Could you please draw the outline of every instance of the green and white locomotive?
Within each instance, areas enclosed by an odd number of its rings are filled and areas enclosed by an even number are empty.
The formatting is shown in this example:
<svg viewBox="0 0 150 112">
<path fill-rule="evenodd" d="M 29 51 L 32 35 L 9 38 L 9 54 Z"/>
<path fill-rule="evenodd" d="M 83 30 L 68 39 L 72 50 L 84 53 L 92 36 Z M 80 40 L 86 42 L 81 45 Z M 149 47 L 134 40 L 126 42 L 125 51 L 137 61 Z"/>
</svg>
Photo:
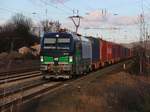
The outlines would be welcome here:
<svg viewBox="0 0 150 112">
<path fill-rule="evenodd" d="M 92 48 L 90 40 L 86 38 L 76 34 L 67 32 L 56 32 L 54 33 L 45 33 L 41 41 L 41 70 L 45 79 L 53 78 L 56 79 L 62 78 L 65 79 L 69 79 L 75 76 L 81 75 L 87 73 L 92 69 L 91 65 L 92 61 Z"/>
</svg>

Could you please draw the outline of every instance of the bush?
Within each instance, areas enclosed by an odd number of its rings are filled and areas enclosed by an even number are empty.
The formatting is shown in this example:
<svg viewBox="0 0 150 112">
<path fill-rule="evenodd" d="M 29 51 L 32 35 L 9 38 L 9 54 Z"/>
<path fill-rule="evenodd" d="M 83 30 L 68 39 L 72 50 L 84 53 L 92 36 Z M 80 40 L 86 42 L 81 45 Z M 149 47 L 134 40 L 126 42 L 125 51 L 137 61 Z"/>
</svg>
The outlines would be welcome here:
<svg viewBox="0 0 150 112">
<path fill-rule="evenodd" d="M 105 91 L 109 94 L 108 95 L 107 97 L 109 97 L 107 100 L 108 104 L 112 107 L 115 108 L 116 111 L 133 112 L 150 112 L 150 85 L 145 86 L 144 84 L 140 85 L 143 87 L 139 87 L 141 86 L 139 85 L 138 84 L 136 88 L 129 87 L 124 85 L 115 84 L 111 87 L 107 89 L 109 90 Z"/>
<path fill-rule="evenodd" d="M 4 60 L 8 55 L 9 54 L 5 52 L 1 52 L 3 53 L 0 53 L 0 60 Z"/>
<path fill-rule="evenodd" d="M 22 59 L 23 57 L 23 55 L 22 55 L 16 51 L 12 51 L 12 52 L 8 54 L 7 58 L 8 60 L 13 59 L 14 60 L 18 59 Z"/>
</svg>

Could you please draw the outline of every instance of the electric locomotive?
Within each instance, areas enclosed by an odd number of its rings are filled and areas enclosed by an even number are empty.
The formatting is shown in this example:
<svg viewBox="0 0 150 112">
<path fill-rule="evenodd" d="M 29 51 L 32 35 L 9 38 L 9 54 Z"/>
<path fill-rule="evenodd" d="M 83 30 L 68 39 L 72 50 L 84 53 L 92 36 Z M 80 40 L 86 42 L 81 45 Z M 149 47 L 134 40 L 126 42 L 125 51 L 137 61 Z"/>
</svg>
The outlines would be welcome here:
<svg viewBox="0 0 150 112">
<path fill-rule="evenodd" d="M 92 58 L 92 48 L 90 40 L 86 38 L 81 36 L 74 33 L 66 32 L 54 32 L 52 33 L 45 33 L 41 41 L 41 66 L 40 68 L 43 74 L 43 77 L 46 79 L 52 78 L 57 79 L 61 78 L 65 79 L 69 79 L 75 76 L 76 76 L 87 73 L 87 72 L 91 71 L 92 67 L 91 68 Z"/>
</svg>

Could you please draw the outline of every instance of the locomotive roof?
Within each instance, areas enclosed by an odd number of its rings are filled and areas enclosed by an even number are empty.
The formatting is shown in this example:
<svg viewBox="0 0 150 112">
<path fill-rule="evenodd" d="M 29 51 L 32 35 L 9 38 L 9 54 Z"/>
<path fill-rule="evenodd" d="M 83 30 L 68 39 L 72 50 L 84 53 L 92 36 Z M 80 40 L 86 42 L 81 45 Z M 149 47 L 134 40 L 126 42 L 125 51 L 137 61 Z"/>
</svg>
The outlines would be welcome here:
<svg viewBox="0 0 150 112">
<path fill-rule="evenodd" d="M 48 32 L 43 35 L 54 35 L 59 34 L 64 35 L 69 34 L 71 33 L 65 32 Z"/>
</svg>

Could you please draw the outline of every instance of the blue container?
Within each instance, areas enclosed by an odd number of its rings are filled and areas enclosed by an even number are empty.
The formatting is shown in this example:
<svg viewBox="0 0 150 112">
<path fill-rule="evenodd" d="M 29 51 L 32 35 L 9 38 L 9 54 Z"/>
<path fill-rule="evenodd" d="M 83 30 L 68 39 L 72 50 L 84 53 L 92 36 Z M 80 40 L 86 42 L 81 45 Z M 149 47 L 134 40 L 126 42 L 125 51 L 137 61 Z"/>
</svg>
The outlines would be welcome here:
<svg viewBox="0 0 150 112">
<path fill-rule="evenodd" d="M 92 46 L 92 62 L 94 62 L 94 63 L 99 61 L 100 59 L 100 43 L 98 38 L 92 37 L 86 37 L 90 39 Z"/>
</svg>

